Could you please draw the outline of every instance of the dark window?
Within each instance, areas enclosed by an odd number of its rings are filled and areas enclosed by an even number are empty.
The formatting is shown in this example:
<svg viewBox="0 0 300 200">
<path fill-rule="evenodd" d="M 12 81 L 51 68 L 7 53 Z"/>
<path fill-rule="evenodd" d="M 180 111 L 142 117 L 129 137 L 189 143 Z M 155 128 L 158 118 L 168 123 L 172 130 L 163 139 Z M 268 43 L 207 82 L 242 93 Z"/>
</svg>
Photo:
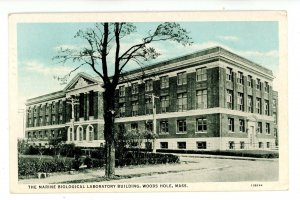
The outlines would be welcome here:
<svg viewBox="0 0 300 200">
<path fill-rule="evenodd" d="M 258 128 L 258 133 L 262 133 L 262 122 L 258 122 L 258 123 L 257 126 L 258 124 L 257 130 Z"/>
<path fill-rule="evenodd" d="M 235 149 L 235 145 L 234 141 L 229 141 L 229 149 Z"/>
<path fill-rule="evenodd" d="M 238 106 L 238 110 L 243 111 L 244 111 L 244 94 L 243 93 L 239 93 L 238 91 L 238 98 L 237 102 Z"/>
<path fill-rule="evenodd" d="M 186 131 L 186 120 L 178 120 L 177 123 L 177 133 L 185 133 Z"/>
<path fill-rule="evenodd" d="M 133 83 L 132 86 L 132 94 L 138 94 L 138 83 Z"/>
<path fill-rule="evenodd" d="M 245 120 L 241 119 L 239 119 L 239 128 L 240 132 L 245 132 Z"/>
<path fill-rule="evenodd" d="M 198 81 L 202 81 L 207 80 L 207 68 L 205 67 L 201 68 L 200 68 L 196 70 L 196 80 Z"/>
<path fill-rule="evenodd" d="M 232 82 L 233 80 L 233 73 L 232 69 L 227 67 L 226 70 L 226 78 L 227 80 Z"/>
<path fill-rule="evenodd" d="M 228 109 L 233 109 L 233 91 L 232 90 L 228 90 L 227 88 L 227 94 L 226 98 L 227 106 Z"/>
<path fill-rule="evenodd" d="M 230 132 L 234 132 L 234 119 L 232 118 L 228 118 L 228 129 Z"/>
<path fill-rule="evenodd" d="M 160 133 L 163 134 L 167 134 L 169 132 L 168 129 L 168 121 L 161 121 L 160 124 Z"/>
<path fill-rule="evenodd" d="M 244 82 L 244 77 L 242 72 L 238 72 L 237 75 L 237 83 L 242 84 L 243 86 Z"/>
<path fill-rule="evenodd" d="M 161 86 L 161 88 L 168 88 L 169 86 L 169 80 L 168 76 L 164 76 L 160 78 Z"/>
<path fill-rule="evenodd" d="M 196 94 L 197 100 L 196 98 L 197 108 L 199 109 L 203 109 L 207 108 L 207 90 L 198 90 L 197 89 Z"/>
<path fill-rule="evenodd" d="M 169 96 L 162 96 L 161 99 L 161 112 L 164 113 L 169 111 Z"/>
<path fill-rule="evenodd" d="M 187 93 L 179 93 L 181 94 L 177 94 L 177 111 L 186 111 L 187 109 Z"/>
<path fill-rule="evenodd" d="M 197 149 L 207 149 L 207 144 L 204 140 L 204 142 L 197 142 Z"/>
<path fill-rule="evenodd" d="M 187 83 L 187 77 L 186 72 L 180 72 L 182 73 L 178 73 L 177 76 L 177 84 L 179 85 L 183 85 Z"/>
<path fill-rule="evenodd" d="M 137 116 L 138 114 L 138 103 L 139 102 L 135 101 L 133 102 L 132 103 L 132 116 Z"/>
<path fill-rule="evenodd" d="M 178 149 L 186 149 L 186 142 L 177 142 L 177 145 Z"/>
<path fill-rule="evenodd" d="M 151 80 L 146 80 L 145 83 L 145 91 L 152 91 L 153 89 L 153 81 Z"/>
<path fill-rule="evenodd" d="M 168 149 L 168 142 L 160 142 L 160 148 L 163 149 Z"/>
<path fill-rule="evenodd" d="M 240 149 L 244 149 L 245 147 L 245 142 L 241 141 L 243 142 L 240 142 Z"/>
<path fill-rule="evenodd" d="M 198 118 L 196 123 L 197 125 L 197 132 L 207 132 L 207 119 L 205 118 Z"/>
</svg>

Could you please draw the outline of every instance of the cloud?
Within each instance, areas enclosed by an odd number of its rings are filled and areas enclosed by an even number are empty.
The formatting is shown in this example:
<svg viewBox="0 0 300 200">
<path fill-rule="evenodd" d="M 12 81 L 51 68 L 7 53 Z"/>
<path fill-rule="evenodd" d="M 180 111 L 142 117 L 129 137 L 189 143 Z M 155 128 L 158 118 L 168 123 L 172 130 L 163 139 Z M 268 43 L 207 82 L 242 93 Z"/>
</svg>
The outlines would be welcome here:
<svg viewBox="0 0 300 200">
<path fill-rule="evenodd" d="M 64 45 L 59 45 L 54 47 L 53 50 L 56 52 L 58 52 L 62 49 L 78 50 L 79 50 L 84 46 L 80 45 L 76 45 L 66 44 L 62 44 Z"/>
<path fill-rule="evenodd" d="M 73 68 L 74 70 L 74 67 L 64 66 L 47 66 L 44 64 L 40 62 L 36 61 L 24 61 L 26 62 L 22 62 L 22 64 L 24 68 L 24 70 L 29 72 L 32 73 L 36 73 L 42 75 L 50 76 L 68 74 Z"/>
<path fill-rule="evenodd" d="M 221 35 L 216 37 L 219 39 L 225 41 L 234 42 L 238 42 L 240 39 L 239 38 L 235 36 L 225 35 Z"/>
</svg>

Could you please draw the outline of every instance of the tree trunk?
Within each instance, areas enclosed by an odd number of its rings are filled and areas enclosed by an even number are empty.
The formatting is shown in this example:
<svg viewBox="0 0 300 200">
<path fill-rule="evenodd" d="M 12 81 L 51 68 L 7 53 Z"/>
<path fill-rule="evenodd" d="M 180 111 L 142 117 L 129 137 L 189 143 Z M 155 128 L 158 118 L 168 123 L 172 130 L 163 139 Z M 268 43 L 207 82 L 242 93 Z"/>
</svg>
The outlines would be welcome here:
<svg viewBox="0 0 300 200">
<path fill-rule="evenodd" d="M 105 92 L 104 93 L 104 100 L 103 98 L 104 104 L 104 129 L 105 149 L 106 155 L 105 176 L 108 177 L 113 177 L 115 174 L 115 154 L 114 125 L 114 118 L 115 110 L 114 112 L 115 104 L 114 106 L 115 98 L 115 89 L 111 88 L 106 88 Z"/>
</svg>

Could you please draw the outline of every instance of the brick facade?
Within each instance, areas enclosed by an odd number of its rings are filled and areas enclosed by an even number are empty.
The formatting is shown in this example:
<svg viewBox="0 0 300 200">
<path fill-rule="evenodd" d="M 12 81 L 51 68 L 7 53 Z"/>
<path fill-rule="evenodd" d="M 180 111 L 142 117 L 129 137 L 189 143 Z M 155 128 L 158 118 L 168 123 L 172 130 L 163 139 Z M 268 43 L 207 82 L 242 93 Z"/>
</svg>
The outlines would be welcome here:
<svg viewBox="0 0 300 200">
<path fill-rule="evenodd" d="M 116 125 L 124 124 L 126 130 L 130 130 L 133 123 L 137 123 L 139 131 L 145 131 L 146 123 L 153 120 L 152 104 L 149 99 L 152 94 L 156 96 L 155 100 L 157 125 L 156 130 L 158 138 L 155 142 L 157 147 L 160 148 L 160 142 L 170 142 L 170 147 L 175 148 L 178 142 L 186 142 L 185 149 L 240 149 L 245 149 L 256 148 L 262 148 L 261 144 L 265 142 L 265 148 L 272 148 L 278 135 L 273 116 L 278 115 L 277 106 L 273 103 L 278 94 L 272 91 L 272 71 L 265 68 L 219 47 L 215 47 L 186 56 L 170 60 L 146 67 L 143 74 L 140 70 L 134 70 L 125 74 L 127 82 L 121 82 L 116 93 Z M 74 129 L 81 125 L 84 131 L 88 131 L 87 127 L 92 124 L 95 135 L 94 141 L 103 141 L 103 99 L 100 83 L 86 75 L 78 74 L 63 91 L 29 100 L 27 104 L 27 124 L 26 136 L 39 129 L 52 130 L 60 129 L 65 138 L 68 138 L 68 130 L 72 125 L 71 115 L 72 115 L 71 105 L 66 102 L 70 95 L 77 95 L 80 105 L 75 107 L 74 112 L 75 116 Z M 80 88 L 75 89 L 80 78 L 86 79 L 84 89 Z M 43 124 L 34 124 L 37 117 L 43 118 Z M 162 127 L 167 126 L 168 133 L 162 131 Z M 254 132 L 250 134 L 250 127 L 254 127 Z M 164 84 L 162 84 L 162 77 L 166 77 Z M 261 125 L 261 134 L 257 124 Z M 137 83 L 137 90 L 132 87 Z M 240 145 L 232 146 L 232 142 Z M 95 91 L 95 84 L 99 86 Z M 253 106 L 249 108 L 249 102 Z M 228 123 L 230 119 L 232 124 Z M 36 106 L 38 109 L 35 113 Z"/>
</svg>

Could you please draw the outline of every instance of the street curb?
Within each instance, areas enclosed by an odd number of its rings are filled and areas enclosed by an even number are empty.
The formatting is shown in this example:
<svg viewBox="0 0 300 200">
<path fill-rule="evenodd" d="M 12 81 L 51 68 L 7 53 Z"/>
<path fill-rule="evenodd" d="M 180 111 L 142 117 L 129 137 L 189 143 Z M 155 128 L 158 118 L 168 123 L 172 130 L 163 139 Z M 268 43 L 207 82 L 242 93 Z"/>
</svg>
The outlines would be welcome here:
<svg viewBox="0 0 300 200">
<path fill-rule="evenodd" d="M 206 158 L 223 159 L 227 159 L 238 160 L 242 160 L 259 161 L 274 161 L 272 162 L 278 161 L 278 158 L 273 159 L 275 158 L 270 159 L 266 158 L 261 158 L 245 157 L 229 156 L 223 156 L 203 154 L 199 155 L 198 153 L 198 155 L 186 154 L 175 154 L 173 155 L 177 155 L 181 157 L 185 157 L 198 158 Z"/>
</svg>

